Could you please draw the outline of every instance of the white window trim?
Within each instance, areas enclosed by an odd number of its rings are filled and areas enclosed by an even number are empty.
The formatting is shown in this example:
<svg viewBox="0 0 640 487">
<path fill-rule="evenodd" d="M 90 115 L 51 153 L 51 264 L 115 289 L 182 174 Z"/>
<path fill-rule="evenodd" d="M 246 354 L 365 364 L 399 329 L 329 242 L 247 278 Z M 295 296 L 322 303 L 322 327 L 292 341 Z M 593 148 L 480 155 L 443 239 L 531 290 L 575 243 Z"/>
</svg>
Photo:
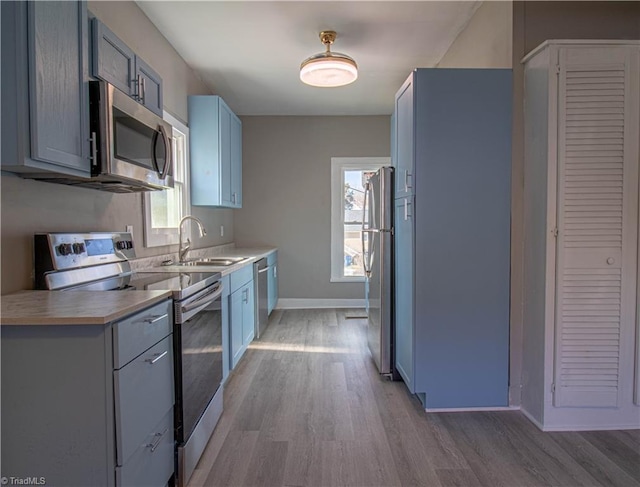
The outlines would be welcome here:
<svg viewBox="0 0 640 487">
<path fill-rule="evenodd" d="M 152 229 L 151 224 L 151 200 L 149 192 L 144 192 L 143 197 L 144 235 L 144 247 L 154 247 L 178 244 L 178 227 L 171 227 L 164 229 Z M 166 111 L 163 111 L 163 119 L 169 123 L 173 128 L 185 136 L 185 154 L 186 156 L 184 172 L 185 176 L 182 207 L 183 209 L 181 216 L 189 215 L 191 210 L 190 205 L 190 168 L 189 145 L 189 128 L 183 122 L 176 118 Z M 190 229 L 187 222 L 184 229 L 189 236 Z"/>
<path fill-rule="evenodd" d="M 391 165 L 391 157 L 332 157 L 331 162 L 331 273 L 330 282 L 364 282 L 364 277 L 356 276 L 344 276 L 344 215 L 343 206 L 344 174 L 345 170 L 369 170 Z"/>
</svg>

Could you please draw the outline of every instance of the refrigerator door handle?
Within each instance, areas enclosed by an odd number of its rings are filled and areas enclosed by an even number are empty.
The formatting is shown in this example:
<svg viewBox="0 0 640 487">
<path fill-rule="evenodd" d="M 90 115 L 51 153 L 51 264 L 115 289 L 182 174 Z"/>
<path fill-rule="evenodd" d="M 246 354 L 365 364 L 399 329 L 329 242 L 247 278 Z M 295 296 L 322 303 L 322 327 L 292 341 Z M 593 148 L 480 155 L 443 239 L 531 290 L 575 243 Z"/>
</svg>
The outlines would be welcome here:
<svg viewBox="0 0 640 487">
<path fill-rule="evenodd" d="M 365 258 L 366 254 L 365 243 L 365 235 L 369 230 L 365 228 L 365 224 L 367 212 L 367 199 L 370 186 L 367 182 L 365 186 L 363 205 L 362 225 L 361 230 L 361 235 L 362 257 L 363 269 L 365 276 L 369 276 L 369 272 L 367 268 L 367 263 Z"/>
</svg>

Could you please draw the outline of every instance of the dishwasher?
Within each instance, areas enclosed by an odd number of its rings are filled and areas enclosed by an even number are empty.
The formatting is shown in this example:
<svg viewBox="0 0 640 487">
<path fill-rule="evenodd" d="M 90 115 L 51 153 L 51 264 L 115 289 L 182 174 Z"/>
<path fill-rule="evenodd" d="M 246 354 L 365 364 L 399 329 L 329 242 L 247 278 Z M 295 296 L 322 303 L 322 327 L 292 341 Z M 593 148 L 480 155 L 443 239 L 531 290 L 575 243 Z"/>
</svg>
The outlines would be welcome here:
<svg viewBox="0 0 640 487">
<path fill-rule="evenodd" d="M 269 268 L 268 267 L 266 258 L 262 258 L 254 263 L 254 280 L 256 301 L 255 334 L 255 339 L 258 339 L 262 336 L 268 325 L 268 276 L 267 272 Z"/>
</svg>

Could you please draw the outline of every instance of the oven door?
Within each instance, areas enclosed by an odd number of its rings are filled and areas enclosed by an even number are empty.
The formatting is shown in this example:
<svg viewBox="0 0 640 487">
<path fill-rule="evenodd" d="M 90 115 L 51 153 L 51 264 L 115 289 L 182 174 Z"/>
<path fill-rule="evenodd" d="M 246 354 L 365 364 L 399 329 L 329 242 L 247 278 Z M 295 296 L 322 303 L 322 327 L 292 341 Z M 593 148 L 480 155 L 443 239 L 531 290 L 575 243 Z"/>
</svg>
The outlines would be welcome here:
<svg viewBox="0 0 640 487">
<path fill-rule="evenodd" d="M 193 296 L 175 304 L 174 342 L 176 362 L 175 372 L 176 376 L 176 440 L 179 445 L 187 442 L 220 385 L 222 380 L 222 282 L 217 282 Z"/>
<path fill-rule="evenodd" d="M 167 122 L 133 99 L 110 84 L 100 80 L 92 85 L 92 109 L 98 108 L 98 118 L 92 117 L 92 132 L 99 132 L 99 164 L 93 169 L 101 172 L 93 176 L 112 177 L 140 183 L 156 189 L 170 188 L 174 187 L 171 138 L 173 129 Z"/>
</svg>

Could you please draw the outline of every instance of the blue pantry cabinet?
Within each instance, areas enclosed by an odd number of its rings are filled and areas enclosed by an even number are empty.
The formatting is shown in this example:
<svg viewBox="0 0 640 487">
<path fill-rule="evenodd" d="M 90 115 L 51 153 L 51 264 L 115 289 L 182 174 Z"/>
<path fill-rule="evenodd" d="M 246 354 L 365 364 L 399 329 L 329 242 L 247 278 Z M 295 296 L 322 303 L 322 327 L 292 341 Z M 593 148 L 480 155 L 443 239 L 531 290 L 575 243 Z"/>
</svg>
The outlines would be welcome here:
<svg viewBox="0 0 640 487">
<path fill-rule="evenodd" d="M 86 177 L 90 175 L 88 71 L 88 31 L 86 2 L 15 2 L 1 1 L 2 97 L 2 169 L 26 175 L 30 173 L 54 173 Z"/>
<path fill-rule="evenodd" d="M 238 208 L 242 208 L 242 125 L 240 119 L 234 114 L 220 96 L 189 96 L 188 100 L 190 135 L 191 185 L 191 201 L 193 205 Z"/>
<path fill-rule="evenodd" d="M 397 177 L 395 213 L 395 365 L 410 391 L 417 394 L 427 409 L 508 406 L 509 329 L 511 112 L 511 70 L 493 69 L 418 69 L 411 74 L 396 96 L 394 132 Z"/>
</svg>

